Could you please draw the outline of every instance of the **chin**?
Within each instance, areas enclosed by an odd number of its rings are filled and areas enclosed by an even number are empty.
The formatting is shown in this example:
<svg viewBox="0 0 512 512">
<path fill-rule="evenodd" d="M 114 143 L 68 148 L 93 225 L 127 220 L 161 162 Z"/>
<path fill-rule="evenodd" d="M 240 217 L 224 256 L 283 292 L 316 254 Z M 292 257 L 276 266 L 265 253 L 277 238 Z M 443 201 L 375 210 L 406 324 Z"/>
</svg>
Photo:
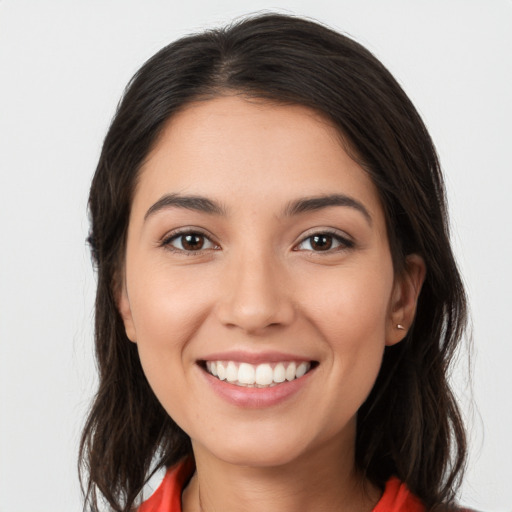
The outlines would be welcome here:
<svg viewBox="0 0 512 512">
<path fill-rule="evenodd" d="M 266 449 L 245 449 L 242 447 L 238 450 L 231 450 L 227 453 L 217 454 L 218 458 L 222 459 L 226 463 L 238 466 L 242 466 L 258 468 L 266 468 L 283 466 L 291 463 L 296 460 L 299 454 L 290 452 L 281 451 L 277 452 Z"/>
<path fill-rule="evenodd" d="M 291 463 L 298 458 L 307 450 L 307 446 L 303 443 L 299 443 L 300 436 L 283 436 L 271 435 L 267 436 L 257 435 L 249 435 L 240 433 L 238 436 L 226 436 L 225 441 L 216 442 L 213 448 L 208 450 L 217 458 L 229 464 L 240 466 L 257 467 L 265 468 L 282 466 Z"/>
</svg>

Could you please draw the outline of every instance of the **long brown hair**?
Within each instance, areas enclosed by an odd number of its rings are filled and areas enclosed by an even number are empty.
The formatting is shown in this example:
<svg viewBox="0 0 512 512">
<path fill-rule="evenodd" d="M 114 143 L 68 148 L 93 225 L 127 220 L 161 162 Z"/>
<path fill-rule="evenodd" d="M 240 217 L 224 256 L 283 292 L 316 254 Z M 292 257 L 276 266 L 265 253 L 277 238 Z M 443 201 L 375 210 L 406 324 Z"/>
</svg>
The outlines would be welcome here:
<svg viewBox="0 0 512 512">
<path fill-rule="evenodd" d="M 159 468 L 173 464 L 192 450 L 189 438 L 166 413 L 151 390 L 141 367 L 135 344 L 128 341 L 115 301 L 115 291 L 121 273 L 130 207 L 140 168 L 166 121 L 188 102 L 229 92 L 307 106 L 330 117 L 353 154 L 377 186 L 385 212 L 395 272 L 400 272 L 409 253 L 421 254 L 427 266 L 427 276 L 420 296 L 415 321 L 402 343 L 386 348 L 382 366 L 373 390 L 357 414 L 356 465 L 376 485 L 382 486 L 391 475 L 397 475 L 430 508 L 452 502 L 464 468 L 467 444 L 460 414 L 447 381 L 448 367 L 466 326 L 466 299 L 450 245 L 444 187 L 436 151 L 421 118 L 395 79 L 371 53 L 354 41 L 315 22 L 291 16 L 268 14 L 244 19 L 225 28 L 185 37 L 167 46 L 146 62 L 128 85 L 106 137 L 91 188 L 89 202 L 91 228 L 89 240 L 98 277 L 95 323 L 96 353 L 100 385 L 86 423 L 80 444 L 80 466 L 87 506 L 96 511 L 102 498 L 116 511 L 130 511 L 149 476 Z"/>
</svg>

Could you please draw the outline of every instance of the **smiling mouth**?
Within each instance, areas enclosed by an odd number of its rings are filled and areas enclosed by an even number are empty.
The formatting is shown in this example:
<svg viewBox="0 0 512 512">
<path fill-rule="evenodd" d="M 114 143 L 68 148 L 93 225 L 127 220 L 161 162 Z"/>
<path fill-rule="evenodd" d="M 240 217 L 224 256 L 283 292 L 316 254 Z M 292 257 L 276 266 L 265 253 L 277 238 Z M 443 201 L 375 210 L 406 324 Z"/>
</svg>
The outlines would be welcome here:
<svg viewBox="0 0 512 512">
<path fill-rule="evenodd" d="M 271 387 L 298 379 L 302 377 L 319 364 L 315 361 L 301 362 L 291 361 L 272 363 L 265 363 L 254 365 L 246 362 L 226 361 L 202 361 L 200 365 L 207 373 L 220 380 L 228 382 L 234 385 L 243 387 L 266 388 Z"/>
</svg>

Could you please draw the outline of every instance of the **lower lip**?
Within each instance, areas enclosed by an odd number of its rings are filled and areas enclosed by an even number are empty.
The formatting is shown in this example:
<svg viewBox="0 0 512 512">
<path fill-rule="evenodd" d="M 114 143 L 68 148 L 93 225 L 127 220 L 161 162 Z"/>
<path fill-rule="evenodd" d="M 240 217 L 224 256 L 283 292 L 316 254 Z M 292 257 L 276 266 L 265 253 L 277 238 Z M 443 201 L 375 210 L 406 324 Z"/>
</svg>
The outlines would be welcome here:
<svg viewBox="0 0 512 512">
<path fill-rule="evenodd" d="M 200 368 L 200 370 L 215 393 L 227 402 L 240 407 L 251 408 L 265 408 L 277 405 L 287 400 L 299 392 L 309 381 L 315 370 L 315 367 L 303 376 L 294 380 L 281 383 L 271 387 L 261 388 L 237 386 L 226 381 L 222 381 Z"/>
</svg>

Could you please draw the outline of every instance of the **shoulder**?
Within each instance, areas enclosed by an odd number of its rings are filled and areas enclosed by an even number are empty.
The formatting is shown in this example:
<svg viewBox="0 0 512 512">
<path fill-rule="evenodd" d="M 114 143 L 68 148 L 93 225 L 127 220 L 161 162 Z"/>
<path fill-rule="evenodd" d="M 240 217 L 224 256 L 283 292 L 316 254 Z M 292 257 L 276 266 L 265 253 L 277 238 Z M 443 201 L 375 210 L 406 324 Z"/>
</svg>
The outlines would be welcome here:
<svg viewBox="0 0 512 512">
<path fill-rule="evenodd" d="M 427 512 L 427 509 L 421 500 L 411 492 L 405 484 L 395 477 L 391 477 L 387 482 L 385 488 L 384 493 L 372 512 Z M 464 507 L 447 505 L 435 508 L 435 512 L 478 512 L 474 510 Z"/>
<path fill-rule="evenodd" d="M 454 505 L 452 506 L 447 506 L 442 508 L 438 508 L 435 512 L 478 512 L 477 510 L 468 508 L 462 506 Z"/>
<path fill-rule="evenodd" d="M 387 482 L 385 488 L 384 493 L 372 512 L 425 512 L 426 509 L 421 500 L 411 493 L 405 484 L 395 477 L 391 477 Z"/>
<path fill-rule="evenodd" d="M 181 503 L 181 495 L 183 490 L 193 473 L 195 468 L 194 462 L 192 458 L 187 458 L 168 469 L 161 483 L 154 493 L 138 507 L 137 512 L 182 512 Z"/>
</svg>

